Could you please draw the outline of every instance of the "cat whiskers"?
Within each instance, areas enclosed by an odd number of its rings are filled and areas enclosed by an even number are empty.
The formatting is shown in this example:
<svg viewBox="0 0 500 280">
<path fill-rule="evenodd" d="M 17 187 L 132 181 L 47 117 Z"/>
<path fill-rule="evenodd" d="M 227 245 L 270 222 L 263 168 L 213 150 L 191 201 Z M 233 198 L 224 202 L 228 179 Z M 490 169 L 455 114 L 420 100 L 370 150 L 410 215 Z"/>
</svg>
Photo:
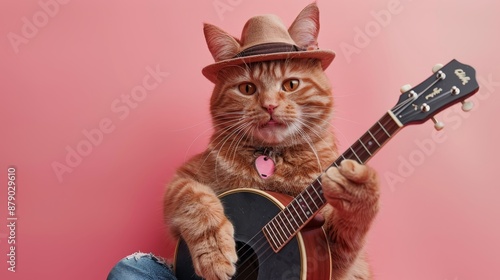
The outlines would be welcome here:
<svg viewBox="0 0 500 280">
<path fill-rule="evenodd" d="M 228 155 L 231 155 L 231 161 L 233 161 L 236 156 L 237 150 L 237 148 L 243 139 L 243 135 L 248 135 L 248 130 L 252 128 L 253 124 L 249 122 L 243 122 L 239 127 L 235 128 L 233 132 L 225 137 L 224 140 L 223 138 L 224 142 L 221 146 L 220 145 L 219 152 L 229 139 L 231 139 L 228 149 L 229 152 Z M 234 147 L 233 151 L 231 151 L 233 146 Z M 237 139 L 237 141 L 234 140 Z"/>
<path fill-rule="evenodd" d="M 224 130 L 226 131 L 230 129 L 233 130 L 233 131 L 224 137 L 221 141 L 217 143 L 214 149 L 218 150 L 217 154 L 215 158 L 215 177 L 218 178 L 217 173 L 218 175 L 218 162 L 219 156 L 223 148 L 229 140 L 231 140 L 228 149 L 228 155 L 232 154 L 231 153 L 231 148 L 235 142 L 234 139 L 239 139 L 238 143 L 240 142 L 243 137 L 238 137 L 241 133 L 243 136 L 247 128 L 252 126 L 252 123 L 243 121 L 239 121 L 241 122 L 238 122 L 238 127 L 233 126 L 228 129 Z M 233 155 L 233 162 L 236 155 L 236 152 L 237 144 L 235 144 L 235 147 Z M 221 143 L 220 147 L 218 149 L 217 147 Z"/>
<path fill-rule="evenodd" d="M 311 131 L 313 133 L 324 143 L 325 143 L 328 148 L 328 149 L 332 154 L 337 155 L 336 147 L 331 145 L 331 142 L 328 141 L 324 139 L 321 135 L 325 134 L 326 133 L 330 135 L 335 139 L 337 134 L 332 131 L 332 128 L 336 130 L 334 126 L 328 121 L 318 118 L 313 121 L 315 122 L 306 120 L 304 121 L 304 125 L 308 127 Z M 323 125 L 317 123 L 318 121 L 323 122 L 325 126 L 321 126 Z M 316 130 L 311 127 L 315 126 L 319 128 Z M 321 134 L 317 131 L 321 131 L 322 134 Z M 333 127 L 330 129 L 328 128 Z"/>
<path fill-rule="evenodd" d="M 209 150 L 216 150 L 218 145 L 222 142 L 217 140 L 227 132 L 233 129 L 237 126 L 244 124 L 245 120 L 243 112 L 239 113 L 233 113 L 232 115 L 240 116 L 241 117 L 230 119 L 226 121 L 218 123 L 213 125 L 214 130 L 219 127 L 223 127 L 229 124 L 233 124 L 226 127 L 222 130 L 220 131 L 218 136 L 212 139 L 208 144 Z M 204 159 L 200 166 L 200 169 L 205 164 L 206 160 L 210 157 L 211 153 L 208 153 Z M 219 117 L 227 117 L 228 114 L 219 114 L 221 115 L 214 116 L 213 119 L 215 120 Z M 224 141 L 225 137 L 221 140 Z"/>
<path fill-rule="evenodd" d="M 248 125 L 244 128 L 243 135 L 250 136 L 250 141 L 252 141 L 253 137 L 253 131 L 255 128 L 255 127 L 252 123 L 248 123 Z M 238 150 L 237 149 L 239 146 L 240 148 L 241 141 L 245 138 L 243 137 L 238 137 L 238 141 L 237 142 L 234 146 L 234 150 L 232 158 L 232 160 L 233 162 L 235 158 Z M 231 147 L 230 145 L 230 147 L 229 150 Z"/>
<path fill-rule="evenodd" d="M 293 133 L 294 137 L 297 133 L 298 135 L 302 141 L 296 141 L 299 142 L 305 141 L 311 149 L 311 150 L 315 156 L 318 164 L 319 171 L 321 174 L 322 170 L 323 172 L 320 159 L 315 147 L 314 146 L 309 135 L 298 125 L 294 122 L 290 123 L 290 125 L 294 127 Z M 303 124 L 305 124 L 299 120 L 298 121 Z"/>
<path fill-rule="evenodd" d="M 297 124 L 296 122 L 293 126 L 297 132 L 300 136 L 302 141 L 296 141 L 301 142 L 307 141 L 305 142 L 310 146 L 312 151 L 315 155 L 321 172 L 321 166 L 319 158 L 318 153 L 312 142 L 311 136 L 316 136 L 316 138 L 325 143 L 327 148 L 332 154 L 336 154 L 335 147 L 331 145 L 330 141 L 325 140 L 325 133 L 334 137 L 335 139 L 335 135 L 330 127 L 335 128 L 330 121 L 322 115 L 321 110 L 315 110 L 308 112 L 310 110 L 305 110 L 299 119 L 296 119 Z M 314 106 L 313 110 L 314 109 L 324 109 L 324 107 L 318 106 Z M 309 106 L 308 109 L 311 109 Z"/>
<path fill-rule="evenodd" d="M 319 115 L 318 114 L 314 109 L 319 109 L 324 109 L 324 107 L 318 106 L 308 106 L 307 109 L 313 109 L 310 113 L 309 110 L 306 111 L 301 114 L 306 118 L 313 119 L 316 121 L 319 121 L 327 125 L 333 129 L 335 131 L 329 130 L 327 131 L 333 135 L 333 136 L 337 138 L 338 134 L 336 133 L 339 132 L 340 136 L 345 139 L 345 135 L 334 126 L 330 119 L 325 118 Z M 343 119 L 345 118 L 338 117 L 336 115 L 334 119 Z M 351 121 L 352 122 L 358 124 L 357 122 Z M 349 119 L 344 119 L 347 120 Z"/>
<path fill-rule="evenodd" d="M 215 171 L 217 174 L 217 161 L 219 158 L 221 150 L 228 142 L 230 140 L 230 145 L 228 149 L 228 155 L 232 155 L 232 159 L 236 158 L 237 148 L 245 136 L 252 138 L 251 130 L 254 126 L 254 123 L 247 121 L 252 118 L 243 112 L 235 112 L 231 113 L 226 113 L 212 116 L 217 124 L 213 128 L 224 127 L 224 129 L 214 132 L 218 134 L 208 145 L 210 150 L 217 151 L 215 158 Z M 208 153 L 200 166 L 203 166 L 212 153 Z M 223 122 L 217 122 L 216 119 L 228 119 Z M 229 114 L 231 118 L 227 118 Z M 234 140 L 237 139 L 237 142 Z"/>
<path fill-rule="evenodd" d="M 234 120 L 231 119 L 224 122 L 218 123 L 220 124 L 215 124 L 209 128 L 200 133 L 190 144 L 188 148 L 185 153 L 184 157 L 187 158 L 189 152 L 192 147 L 197 140 L 203 135 L 210 131 L 213 131 L 214 128 L 225 125 L 234 121 Z M 229 113 L 232 115 L 236 115 L 239 116 L 243 115 L 243 113 L 237 112 L 233 113 Z M 220 116 L 214 116 L 214 120 L 215 119 Z M 229 114 L 224 114 L 225 115 L 227 116 Z M 222 116 L 223 114 L 221 114 L 219 115 Z"/>
<path fill-rule="evenodd" d="M 211 144 L 219 137 L 229 130 L 238 125 L 242 122 L 245 118 L 246 117 L 244 112 L 228 112 L 219 114 L 212 116 L 213 124 L 212 128 L 216 133 L 218 128 L 223 127 L 224 129 L 220 131 L 219 132 L 220 135 L 218 136 L 209 143 L 209 147 L 211 147 Z M 227 124 L 233 124 L 231 125 L 227 126 L 229 125 Z"/>
<path fill-rule="evenodd" d="M 338 128 L 329 121 L 328 122 L 331 127 L 332 127 L 333 131 L 330 132 L 338 139 L 342 139 L 343 141 L 347 141 L 347 137 L 346 136 L 342 131 L 338 130 Z M 327 121 L 320 117 L 317 117 L 315 113 L 307 113 L 303 114 L 306 115 L 311 118 L 313 118 L 317 120 L 327 122 Z M 361 124 L 360 123 L 352 120 L 335 115 L 334 119 L 337 120 L 343 120 L 348 121 L 357 125 Z M 339 112 L 338 110 L 334 110 L 334 113 Z M 308 107 L 314 109 L 314 106 Z M 315 106 L 319 109 L 321 107 L 317 106 Z"/>
</svg>

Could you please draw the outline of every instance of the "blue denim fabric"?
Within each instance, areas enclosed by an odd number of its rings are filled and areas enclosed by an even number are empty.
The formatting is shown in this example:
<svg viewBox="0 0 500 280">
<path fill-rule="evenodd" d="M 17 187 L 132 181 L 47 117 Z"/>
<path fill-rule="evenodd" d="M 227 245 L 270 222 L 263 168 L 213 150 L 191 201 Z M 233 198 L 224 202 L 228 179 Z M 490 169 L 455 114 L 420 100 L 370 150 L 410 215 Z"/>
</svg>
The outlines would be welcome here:
<svg viewBox="0 0 500 280">
<path fill-rule="evenodd" d="M 139 252 L 124 258 L 116 264 L 108 275 L 107 280 L 136 280 L 140 279 L 159 280 L 176 280 L 173 272 L 170 266 L 165 263 L 164 260 L 151 254 L 141 253 Z"/>
</svg>

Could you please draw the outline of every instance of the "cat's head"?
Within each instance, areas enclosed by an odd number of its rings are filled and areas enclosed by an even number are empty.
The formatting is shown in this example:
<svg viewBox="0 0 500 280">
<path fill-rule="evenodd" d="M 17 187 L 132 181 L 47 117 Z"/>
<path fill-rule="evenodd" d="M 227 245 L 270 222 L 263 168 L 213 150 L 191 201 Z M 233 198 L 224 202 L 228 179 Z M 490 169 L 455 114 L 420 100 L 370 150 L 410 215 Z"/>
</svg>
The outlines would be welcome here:
<svg viewBox="0 0 500 280">
<path fill-rule="evenodd" d="M 329 82 L 323 70 L 329 65 L 334 56 L 334 52 L 318 50 L 317 39 L 319 28 L 319 12 L 315 3 L 304 8 L 287 31 L 276 16 L 269 15 L 255 17 L 248 21 L 243 30 L 242 39 L 237 39 L 215 26 L 206 23 L 204 28 L 207 44 L 216 62 L 204 69 L 205 76 L 215 83 L 210 106 L 216 136 L 219 140 L 232 142 L 235 138 L 242 143 L 257 146 L 289 146 L 314 141 L 321 137 L 329 125 L 333 101 Z"/>
<path fill-rule="evenodd" d="M 312 59 L 289 59 L 255 63 L 237 67 L 224 68 L 221 73 L 226 78 L 216 84 L 212 95 L 210 107 L 215 131 L 221 138 L 225 136 L 238 139 L 242 139 L 256 146 L 287 146 L 301 144 L 307 141 L 315 141 L 328 129 L 332 108 L 333 100 L 329 83 L 318 60 Z"/>
</svg>

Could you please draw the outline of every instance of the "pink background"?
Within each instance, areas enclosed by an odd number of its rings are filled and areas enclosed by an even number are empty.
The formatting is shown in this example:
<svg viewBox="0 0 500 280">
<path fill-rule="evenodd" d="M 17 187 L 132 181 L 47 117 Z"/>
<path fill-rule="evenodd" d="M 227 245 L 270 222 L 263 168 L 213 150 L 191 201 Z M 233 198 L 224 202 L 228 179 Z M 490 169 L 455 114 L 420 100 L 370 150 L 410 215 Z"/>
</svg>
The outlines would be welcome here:
<svg viewBox="0 0 500 280">
<path fill-rule="evenodd" d="M 0 1 L 0 171 L 0 279 L 103 279 L 117 260 L 135 251 L 151 252 L 169 257 L 175 242 L 167 239 L 161 212 L 162 193 L 174 170 L 190 156 L 204 149 L 210 134 L 208 102 L 212 86 L 201 74 L 201 68 L 212 62 L 202 34 L 202 22 L 210 22 L 238 36 L 247 18 L 257 14 L 276 13 L 288 25 L 309 1 L 256 1 L 234 0 L 184 1 L 67 1 Z M 397 101 L 400 86 L 406 83 L 417 84 L 430 75 L 432 65 L 455 58 L 476 68 L 482 88 L 474 99 L 476 106 L 472 112 L 463 115 L 458 104 L 439 116 L 448 124 L 436 137 L 431 123 L 406 128 L 369 163 L 379 171 L 382 187 L 381 210 L 370 233 L 367 247 L 377 279 L 419 279 L 436 280 L 497 279 L 500 274 L 500 186 L 497 179 L 500 135 L 497 124 L 500 86 L 498 1 L 444 1 L 379 0 L 375 1 L 318 1 L 321 13 L 320 47 L 334 49 L 338 56 L 327 71 L 334 85 L 337 114 L 333 123 L 343 150 L 348 147 Z M 7 272 L 7 168 L 12 165 L 17 167 L 17 272 Z M 57 175 L 52 167 L 65 164 L 67 172 Z M 367 29 L 370 35 L 362 42 L 358 31 Z M 67 156 L 77 149 L 86 155 L 79 158 Z M 148 71 L 157 69 L 162 73 L 152 80 Z M 133 94 L 138 98 L 127 103 L 120 98 Z M 391 17 L 377 23 L 383 10 Z M 350 54 L 344 51 L 348 44 L 357 51 Z M 94 144 L 89 145 L 86 134 L 94 135 Z M 420 148 L 422 142 L 428 143 L 429 151 Z M 140 92 L 145 80 L 150 89 Z"/>
</svg>

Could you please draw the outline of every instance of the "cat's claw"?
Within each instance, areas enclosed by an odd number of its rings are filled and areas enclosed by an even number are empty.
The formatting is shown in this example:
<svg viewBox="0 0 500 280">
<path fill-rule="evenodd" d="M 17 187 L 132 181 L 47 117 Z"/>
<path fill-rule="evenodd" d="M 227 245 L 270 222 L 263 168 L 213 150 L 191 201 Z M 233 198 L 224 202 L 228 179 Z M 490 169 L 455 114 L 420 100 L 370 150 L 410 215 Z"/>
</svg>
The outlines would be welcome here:
<svg viewBox="0 0 500 280">
<path fill-rule="evenodd" d="M 207 280 L 230 280 L 237 270 L 235 264 L 238 258 L 236 252 L 236 247 L 234 239 L 234 230 L 232 225 L 228 220 L 212 237 L 208 237 L 204 242 L 193 248 L 192 254 L 194 255 L 193 262 L 196 274 L 197 274 Z"/>
</svg>

